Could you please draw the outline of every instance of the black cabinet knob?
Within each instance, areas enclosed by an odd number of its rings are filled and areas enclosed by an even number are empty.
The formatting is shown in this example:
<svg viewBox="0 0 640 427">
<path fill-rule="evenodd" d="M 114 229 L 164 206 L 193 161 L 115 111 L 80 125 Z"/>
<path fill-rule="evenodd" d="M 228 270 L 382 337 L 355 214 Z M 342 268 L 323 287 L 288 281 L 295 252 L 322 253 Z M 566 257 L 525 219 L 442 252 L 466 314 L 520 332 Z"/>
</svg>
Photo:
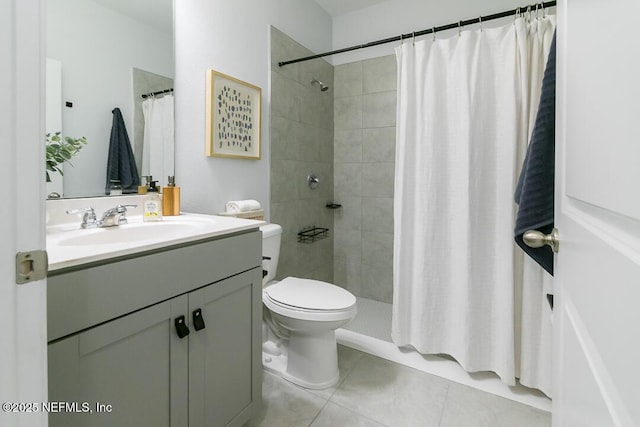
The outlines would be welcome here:
<svg viewBox="0 0 640 427">
<path fill-rule="evenodd" d="M 192 312 L 193 320 L 193 325 L 195 330 L 198 331 L 205 328 L 205 323 L 203 318 L 202 315 L 201 309 L 197 309 Z"/>
<path fill-rule="evenodd" d="M 183 338 L 189 335 L 190 332 L 188 327 L 185 322 L 185 316 L 183 315 L 178 317 L 177 317 L 174 321 L 178 337 L 182 339 Z"/>
</svg>

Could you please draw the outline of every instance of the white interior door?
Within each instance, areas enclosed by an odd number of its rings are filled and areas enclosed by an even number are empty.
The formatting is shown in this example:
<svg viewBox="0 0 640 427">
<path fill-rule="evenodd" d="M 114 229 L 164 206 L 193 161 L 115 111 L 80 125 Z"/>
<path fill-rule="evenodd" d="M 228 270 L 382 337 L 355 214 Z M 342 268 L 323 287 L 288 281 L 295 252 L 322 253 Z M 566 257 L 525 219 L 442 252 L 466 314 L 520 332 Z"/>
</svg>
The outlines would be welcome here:
<svg viewBox="0 0 640 427">
<path fill-rule="evenodd" d="M 0 128 L 2 135 L 0 162 L 0 181 L 2 185 L 2 199 L 0 203 L 0 324 L 2 328 L 0 348 L 0 403 L 10 402 L 27 404 L 47 401 L 46 327 L 46 280 L 16 285 L 15 253 L 45 249 L 44 214 L 44 93 L 44 49 L 43 24 L 44 2 L 40 0 L 8 0 L 0 2 L 0 106 Z M 26 407 L 11 406 L 0 409 L 0 426 L 47 426 L 46 413 L 26 413 Z"/>
<path fill-rule="evenodd" d="M 554 355 L 556 370 L 554 379 L 553 426 L 640 426 L 640 400 L 638 396 L 640 349 L 640 164 L 640 44 L 636 21 L 640 13 L 640 3 L 636 0 L 565 0 L 559 2 L 558 43 L 556 170 L 556 226 L 559 230 L 560 246 L 555 265 Z"/>
</svg>

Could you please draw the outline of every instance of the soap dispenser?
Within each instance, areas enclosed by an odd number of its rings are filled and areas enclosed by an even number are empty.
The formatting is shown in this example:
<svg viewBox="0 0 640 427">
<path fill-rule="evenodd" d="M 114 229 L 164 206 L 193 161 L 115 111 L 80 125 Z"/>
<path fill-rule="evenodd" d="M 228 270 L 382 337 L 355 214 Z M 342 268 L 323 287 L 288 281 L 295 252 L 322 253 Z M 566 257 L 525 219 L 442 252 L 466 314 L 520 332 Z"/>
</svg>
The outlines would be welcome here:
<svg viewBox="0 0 640 427">
<path fill-rule="evenodd" d="M 162 188 L 163 196 L 162 195 L 163 206 L 163 216 L 175 216 L 180 215 L 180 187 L 175 186 L 175 176 L 168 176 L 168 186 Z"/>
<path fill-rule="evenodd" d="M 143 176 L 143 177 L 145 180 L 145 184 L 141 185 L 138 186 L 138 193 L 139 195 L 143 195 L 146 194 L 150 185 L 151 179 L 152 181 L 152 176 Z"/>
<path fill-rule="evenodd" d="M 158 221 L 162 219 L 162 202 L 158 192 L 158 189 L 156 185 L 157 181 L 151 181 L 148 188 L 147 193 L 144 197 L 143 204 L 143 221 Z"/>
</svg>

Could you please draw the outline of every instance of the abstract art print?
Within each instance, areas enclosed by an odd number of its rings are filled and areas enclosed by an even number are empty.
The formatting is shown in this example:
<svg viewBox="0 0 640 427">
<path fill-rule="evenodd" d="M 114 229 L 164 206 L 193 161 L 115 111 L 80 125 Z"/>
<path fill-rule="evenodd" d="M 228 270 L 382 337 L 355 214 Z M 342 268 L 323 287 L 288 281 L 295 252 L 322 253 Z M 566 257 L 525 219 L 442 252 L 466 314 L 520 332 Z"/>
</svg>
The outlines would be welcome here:
<svg viewBox="0 0 640 427">
<path fill-rule="evenodd" d="M 261 153 L 260 145 L 261 127 L 261 88 L 213 70 L 207 70 L 207 91 L 206 152 L 207 156 L 243 159 L 260 159 Z"/>
</svg>

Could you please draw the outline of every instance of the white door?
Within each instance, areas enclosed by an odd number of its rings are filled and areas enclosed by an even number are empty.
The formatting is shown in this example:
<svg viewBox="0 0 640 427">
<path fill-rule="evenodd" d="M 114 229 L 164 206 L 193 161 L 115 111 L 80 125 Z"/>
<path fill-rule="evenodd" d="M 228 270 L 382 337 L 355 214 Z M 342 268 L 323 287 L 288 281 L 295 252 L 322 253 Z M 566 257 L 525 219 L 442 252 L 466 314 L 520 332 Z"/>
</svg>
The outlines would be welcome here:
<svg viewBox="0 0 640 427">
<path fill-rule="evenodd" d="M 0 2 L 0 132 L 0 182 L 2 187 L 0 205 L 0 324 L 2 328 L 0 347 L 0 402 L 31 404 L 47 401 L 46 330 L 46 280 L 41 280 L 21 285 L 16 284 L 15 253 L 44 249 L 44 106 L 44 49 L 43 24 L 44 2 L 40 0 L 7 0 Z M 0 426 L 47 426 L 47 416 L 43 413 L 26 413 L 27 410 L 42 409 L 33 405 L 11 406 L 0 408 Z"/>
<path fill-rule="evenodd" d="M 553 426 L 640 426 L 640 265 L 640 37 L 636 20 L 640 13 L 640 3 L 636 0 L 559 0 L 558 16 L 557 55 L 556 222 L 559 231 L 560 245 L 555 264 L 554 354 L 556 370 L 554 375 Z"/>
</svg>

